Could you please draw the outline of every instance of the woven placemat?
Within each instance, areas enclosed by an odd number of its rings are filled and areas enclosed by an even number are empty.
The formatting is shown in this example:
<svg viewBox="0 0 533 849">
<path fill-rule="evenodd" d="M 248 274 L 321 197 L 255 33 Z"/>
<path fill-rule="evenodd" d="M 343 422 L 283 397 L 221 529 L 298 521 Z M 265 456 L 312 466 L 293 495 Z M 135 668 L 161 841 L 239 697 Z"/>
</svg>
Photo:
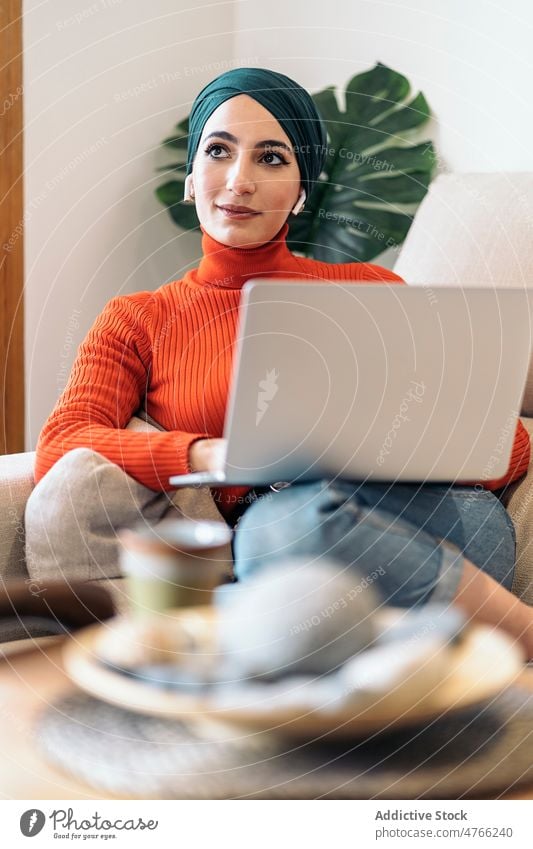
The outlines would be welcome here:
<svg viewBox="0 0 533 849">
<path fill-rule="evenodd" d="M 533 783 L 533 693 L 515 686 L 479 706 L 447 714 L 417 727 L 376 735 L 364 741 L 299 743 L 236 729 L 231 740 L 197 735 L 180 721 L 144 715 L 118 708 L 79 692 L 48 707 L 37 718 L 35 732 L 37 745 L 48 760 L 87 784 L 113 795 L 144 798 L 232 799 L 236 798 L 333 799 L 399 799 L 480 797 L 500 794 L 523 783 Z"/>
</svg>

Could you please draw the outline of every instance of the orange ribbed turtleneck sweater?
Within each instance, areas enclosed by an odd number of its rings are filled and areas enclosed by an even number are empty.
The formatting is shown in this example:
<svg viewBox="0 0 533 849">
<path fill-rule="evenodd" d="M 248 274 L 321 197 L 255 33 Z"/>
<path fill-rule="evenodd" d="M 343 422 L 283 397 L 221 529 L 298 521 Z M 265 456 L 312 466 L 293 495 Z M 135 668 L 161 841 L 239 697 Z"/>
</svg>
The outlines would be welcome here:
<svg viewBox="0 0 533 849">
<path fill-rule="evenodd" d="M 395 274 L 378 266 L 362 263 L 330 264 L 293 255 L 286 244 L 287 222 L 274 239 L 255 249 L 231 248 L 213 239 L 202 229 L 202 259 L 198 267 L 187 272 L 182 279 L 166 284 L 154 291 L 145 291 L 113 298 L 98 317 L 78 351 L 67 386 L 39 435 L 34 476 L 38 482 L 64 453 L 78 447 L 90 447 L 124 469 L 133 478 L 155 491 L 171 490 L 168 480 L 171 475 L 189 472 L 188 449 L 197 438 L 222 437 L 241 290 L 245 281 L 253 277 L 404 282 Z M 497 481 L 483 482 L 484 487 L 494 489 L 524 474 L 529 462 L 529 436 L 519 421 L 509 472 Z M 136 432 L 125 429 L 132 415 L 142 407 L 165 428 L 165 432 Z M 228 517 L 247 487 L 213 490 L 221 513 Z"/>
</svg>

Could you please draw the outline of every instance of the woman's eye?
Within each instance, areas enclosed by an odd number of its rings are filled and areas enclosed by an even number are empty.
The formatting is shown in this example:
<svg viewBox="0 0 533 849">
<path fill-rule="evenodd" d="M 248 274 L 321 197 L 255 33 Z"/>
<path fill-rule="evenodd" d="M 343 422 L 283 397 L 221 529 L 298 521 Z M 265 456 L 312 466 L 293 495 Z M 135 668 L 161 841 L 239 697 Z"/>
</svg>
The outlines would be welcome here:
<svg viewBox="0 0 533 849">
<path fill-rule="evenodd" d="M 221 156 L 217 155 L 213 155 L 214 151 L 221 152 L 219 151 L 225 152 L 225 149 L 219 144 L 214 144 L 210 146 L 206 149 L 206 154 L 211 156 L 216 159 L 218 158 L 222 158 Z"/>
<path fill-rule="evenodd" d="M 263 160 L 268 163 L 266 164 L 279 165 L 286 164 L 286 160 L 279 154 L 271 151 L 264 154 Z M 273 156 L 277 160 L 275 163 L 272 159 Z M 268 162 L 266 158 L 270 158 Z"/>
</svg>

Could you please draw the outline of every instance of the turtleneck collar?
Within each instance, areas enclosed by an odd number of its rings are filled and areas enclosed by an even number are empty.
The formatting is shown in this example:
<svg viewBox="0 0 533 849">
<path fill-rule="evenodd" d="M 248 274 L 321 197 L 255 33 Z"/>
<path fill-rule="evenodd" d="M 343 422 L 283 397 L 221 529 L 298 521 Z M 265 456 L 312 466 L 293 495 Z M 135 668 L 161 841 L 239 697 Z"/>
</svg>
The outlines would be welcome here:
<svg viewBox="0 0 533 849">
<path fill-rule="evenodd" d="M 289 225 L 287 221 L 273 238 L 257 248 L 237 248 L 226 245 L 214 239 L 201 226 L 202 236 L 202 258 L 195 275 L 197 282 L 214 287 L 232 289 L 240 289 L 248 279 L 281 272 L 288 269 L 294 257 L 286 243 Z"/>
</svg>

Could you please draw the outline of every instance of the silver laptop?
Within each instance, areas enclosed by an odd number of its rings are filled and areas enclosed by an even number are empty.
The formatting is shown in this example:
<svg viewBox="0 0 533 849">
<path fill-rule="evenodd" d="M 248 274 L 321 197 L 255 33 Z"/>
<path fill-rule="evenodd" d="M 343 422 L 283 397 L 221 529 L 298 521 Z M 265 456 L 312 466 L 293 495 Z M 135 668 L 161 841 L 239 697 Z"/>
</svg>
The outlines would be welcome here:
<svg viewBox="0 0 533 849">
<path fill-rule="evenodd" d="M 227 440 L 226 467 L 221 473 L 199 472 L 169 478 L 173 487 L 200 485 L 262 485 L 338 476 L 355 480 L 418 482 L 466 482 L 498 478 L 507 471 L 530 359 L 531 341 L 531 312 L 527 290 L 461 287 L 432 289 L 416 286 L 311 282 L 248 281 L 243 288 L 231 383 L 223 435 Z"/>
</svg>

